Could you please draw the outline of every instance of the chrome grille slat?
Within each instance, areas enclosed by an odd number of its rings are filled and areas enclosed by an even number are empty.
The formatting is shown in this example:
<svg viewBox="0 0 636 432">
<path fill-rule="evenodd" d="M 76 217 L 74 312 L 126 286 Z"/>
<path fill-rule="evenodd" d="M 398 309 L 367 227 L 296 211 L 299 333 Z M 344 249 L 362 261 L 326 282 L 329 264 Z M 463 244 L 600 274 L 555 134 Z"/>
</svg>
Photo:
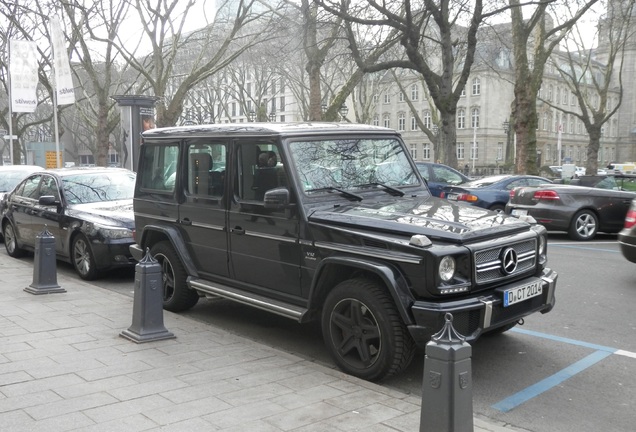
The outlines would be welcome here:
<svg viewBox="0 0 636 432">
<path fill-rule="evenodd" d="M 536 239 L 531 239 L 516 243 L 503 245 L 481 250 L 477 250 L 474 254 L 475 260 L 475 281 L 479 285 L 511 278 L 532 268 L 536 265 Z M 512 247 L 517 254 L 517 267 L 513 273 L 509 275 L 503 272 L 501 258 L 502 250 Z"/>
</svg>

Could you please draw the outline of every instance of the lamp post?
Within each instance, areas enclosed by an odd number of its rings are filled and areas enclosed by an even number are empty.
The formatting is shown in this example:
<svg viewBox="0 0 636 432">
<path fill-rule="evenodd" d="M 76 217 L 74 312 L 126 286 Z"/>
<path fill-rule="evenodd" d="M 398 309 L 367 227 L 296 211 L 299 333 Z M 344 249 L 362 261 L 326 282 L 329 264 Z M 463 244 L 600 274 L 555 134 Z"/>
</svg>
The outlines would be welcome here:
<svg viewBox="0 0 636 432">
<path fill-rule="evenodd" d="M 476 142 L 477 134 L 477 126 L 475 123 L 473 130 L 473 136 L 472 157 L 472 174 L 474 177 L 475 173 L 475 162 L 477 150 L 477 140 Z"/>
<path fill-rule="evenodd" d="M 348 112 L 348 107 L 344 104 L 342 104 L 339 110 L 339 113 L 343 121 L 346 120 L 346 116 Z"/>
</svg>

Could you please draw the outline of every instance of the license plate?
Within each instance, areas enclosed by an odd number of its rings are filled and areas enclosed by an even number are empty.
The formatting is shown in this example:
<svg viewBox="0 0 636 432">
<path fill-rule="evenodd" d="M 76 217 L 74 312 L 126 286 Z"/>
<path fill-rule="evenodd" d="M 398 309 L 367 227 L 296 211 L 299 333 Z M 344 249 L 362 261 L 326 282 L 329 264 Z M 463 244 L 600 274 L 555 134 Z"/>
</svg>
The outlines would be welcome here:
<svg viewBox="0 0 636 432">
<path fill-rule="evenodd" d="M 511 214 L 513 216 L 526 216 L 528 213 L 528 211 L 524 209 L 512 209 Z"/>
<path fill-rule="evenodd" d="M 452 194 L 447 194 L 446 198 L 449 200 L 457 200 L 458 196 L 458 194 L 454 194 L 450 193 Z"/>
<path fill-rule="evenodd" d="M 508 289 L 503 292 L 504 308 L 512 305 L 526 300 L 533 297 L 538 296 L 542 294 L 542 286 L 540 281 L 537 281 L 530 284 L 514 288 Z"/>
</svg>

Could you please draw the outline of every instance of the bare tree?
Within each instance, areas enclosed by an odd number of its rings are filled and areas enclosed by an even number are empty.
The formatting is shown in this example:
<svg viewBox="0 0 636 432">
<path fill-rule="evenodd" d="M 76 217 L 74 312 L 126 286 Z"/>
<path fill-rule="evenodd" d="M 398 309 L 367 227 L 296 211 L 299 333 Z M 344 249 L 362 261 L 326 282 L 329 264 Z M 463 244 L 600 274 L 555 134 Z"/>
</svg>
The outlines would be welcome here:
<svg viewBox="0 0 636 432">
<path fill-rule="evenodd" d="M 626 42 L 635 35 L 631 29 L 633 2 L 611 3 L 607 16 L 601 20 L 599 47 L 595 49 L 585 46 L 589 29 L 582 29 L 576 24 L 565 39 L 565 51 L 555 52 L 552 58 L 560 75 L 568 87 L 570 92 L 576 99 L 579 110 L 566 109 L 566 105 L 558 105 L 549 100 L 541 99 L 549 106 L 565 114 L 580 119 L 589 135 L 589 142 L 587 148 L 586 173 L 592 175 L 597 173 L 600 142 L 603 130 L 616 130 L 617 122 L 607 125 L 612 117 L 617 113 L 623 99 L 623 87 L 622 72 Z"/>
<path fill-rule="evenodd" d="M 586 2 L 581 2 L 574 0 L 558 4 L 552 0 L 539 1 L 534 6 L 533 12 L 529 19 L 524 18 L 524 9 L 520 0 L 509 0 L 512 20 L 512 46 L 514 54 L 514 71 L 515 75 L 513 108 L 512 113 L 513 123 L 512 127 L 517 136 L 516 169 L 518 173 L 538 174 L 536 152 L 538 119 L 536 101 L 541 86 L 546 65 L 553 51 L 563 40 L 571 29 L 584 13 L 590 9 L 598 0 L 590 0 Z M 564 7 L 576 11 L 560 24 L 552 26 L 548 13 L 551 9 L 554 15 L 561 13 L 556 6 Z"/>
</svg>

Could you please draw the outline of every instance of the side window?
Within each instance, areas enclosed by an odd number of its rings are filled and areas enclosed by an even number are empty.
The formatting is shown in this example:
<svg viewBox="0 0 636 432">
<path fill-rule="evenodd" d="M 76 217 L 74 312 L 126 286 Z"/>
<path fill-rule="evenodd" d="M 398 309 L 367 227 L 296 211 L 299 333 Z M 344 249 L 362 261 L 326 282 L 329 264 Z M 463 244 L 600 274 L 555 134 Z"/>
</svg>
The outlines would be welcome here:
<svg viewBox="0 0 636 432">
<path fill-rule="evenodd" d="M 511 190 L 517 187 L 533 185 L 526 179 L 521 179 L 510 182 L 506 187 L 507 190 Z"/>
<path fill-rule="evenodd" d="M 20 196 L 33 199 L 38 199 L 37 191 L 38 187 L 41 177 L 39 174 L 34 176 L 30 177 L 23 182 L 23 186 L 19 192 Z"/>
<path fill-rule="evenodd" d="M 178 163 L 179 149 L 178 144 L 163 145 L 144 144 L 143 162 L 142 175 L 140 187 L 143 189 L 149 189 L 159 192 L 172 193 L 175 188 L 177 163 Z"/>
<path fill-rule="evenodd" d="M 458 184 L 462 183 L 462 178 L 456 173 L 444 167 L 438 166 L 434 166 L 433 169 L 436 180 L 442 183 L 453 184 Z"/>
<path fill-rule="evenodd" d="M 46 175 L 48 176 L 43 176 L 40 186 L 40 190 L 39 193 L 38 198 L 42 196 L 54 196 L 58 202 L 60 200 L 59 191 L 57 183 L 54 177 Z"/>
<path fill-rule="evenodd" d="M 281 160 L 279 150 L 277 145 L 268 143 L 244 143 L 237 146 L 237 162 L 238 166 L 236 171 L 235 188 L 235 195 L 240 199 L 248 200 L 263 201 L 265 192 L 274 188 L 287 186 L 287 177 L 284 165 Z"/>
<path fill-rule="evenodd" d="M 222 196 L 224 192 L 226 165 L 226 158 L 227 154 L 225 144 L 221 143 L 198 144 L 193 144 L 188 147 L 187 170 L 188 176 L 187 191 L 190 195 L 205 196 Z"/>
</svg>

